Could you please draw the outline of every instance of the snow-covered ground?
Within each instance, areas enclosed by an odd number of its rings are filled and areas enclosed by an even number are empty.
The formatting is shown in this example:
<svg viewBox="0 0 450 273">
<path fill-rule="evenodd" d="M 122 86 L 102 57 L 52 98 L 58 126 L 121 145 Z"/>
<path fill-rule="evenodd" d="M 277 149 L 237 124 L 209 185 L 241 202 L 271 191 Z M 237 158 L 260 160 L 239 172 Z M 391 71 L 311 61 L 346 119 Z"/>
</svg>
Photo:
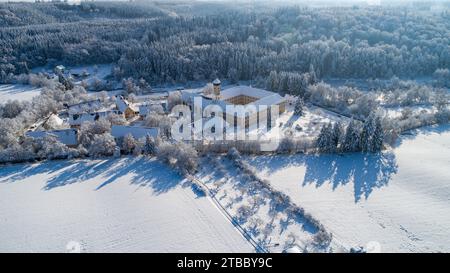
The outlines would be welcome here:
<svg viewBox="0 0 450 273">
<path fill-rule="evenodd" d="M 435 127 L 430 127 L 417 131 L 414 135 L 402 137 L 401 142 L 396 148 L 379 155 L 352 154 L 348 155 L 324 155 L 318 156 L 308 155 L 252 157 L 248 159 L 262 177 L 267 178 L 276 189 L 283 191 L 325 225 L 326 229 L 333 233 L 335 239 L 345 246 L 369 246 L 374 250 L 380 250 L 384 252 L 450 252 L 450 125 Z"/>
<path fill-rule="evenodd" d="M 350 121 L 350 119 L 320 107 L 310 105 L 304 107 L 303 114 L 301 117 L 294 115 L 294 105 L 286 105 L 286 111 L 280 115 L 276 122 L 276 127 L 268 131 L 256 129 L 250 131 L 248 135 L 258 136 L 264 139 L 270 140 L 283 138 L 285 136 L 291 136 L 299 139 L 304 138 L 314 138 L 318 136 L 322 127 L 330 122 L 333 123 L 340 122 L 344 125 Z"/>
<path fill-rule="evenodd" d="M 5 101 L 12 100 L 27 101 L 31 101 L 32 98 L 40 94 L 41 88 L 36 88 L 28 85 L 16 84 L 0 84 L 0 103 L 7 102 Z"/>
<path fill-rule="evenodd" d="M 271 252 L 282 252 L 295 245 L 303 249 L 312 247 L 313 236 L 317 233 L 317 229 L 303 217 L 295 217 L 288 213 L 286 206 L 278 204 L 273 197 L 272 193 L 262 189 L 258 182 L 252 180 L 232 163 L 232 161 L 225 156 L 213 157 L 204 158 L 201 169 L 196 176 L 213 194 L 220 206 L 232 217 L 247 236 L 252 238 L 252 242 L 256 244 L 260 250 Z M 337 245 L 332 244 L 333 248 Z"/>
<path fill-rule="evenodd" d="M 82 251 L 91 252 L 252 252 L 253 248 L 214 205 L 209 197 L 198 195 L 186 181 L 165 166 L 152 159 L 130 158 L 103 160 L 56 161 L 43 163 L 0 166 L 0 252 L 66 252 L 67 248 L 76 250 L 79 243 Z"/>
</svg>

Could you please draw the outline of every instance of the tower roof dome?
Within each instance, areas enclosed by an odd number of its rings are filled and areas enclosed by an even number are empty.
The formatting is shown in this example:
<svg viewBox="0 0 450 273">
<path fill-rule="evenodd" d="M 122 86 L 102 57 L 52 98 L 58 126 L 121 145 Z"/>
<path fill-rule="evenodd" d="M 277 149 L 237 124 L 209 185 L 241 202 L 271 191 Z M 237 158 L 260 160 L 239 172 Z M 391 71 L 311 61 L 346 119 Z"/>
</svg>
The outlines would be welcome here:
<svg viewBox="0 0 450 273">
<path fill-rule="evenodd" d="M 213 82 L 214 85 L 220 85 L 221 83 L 221 82 L 217 77 Z"/>
</svg>

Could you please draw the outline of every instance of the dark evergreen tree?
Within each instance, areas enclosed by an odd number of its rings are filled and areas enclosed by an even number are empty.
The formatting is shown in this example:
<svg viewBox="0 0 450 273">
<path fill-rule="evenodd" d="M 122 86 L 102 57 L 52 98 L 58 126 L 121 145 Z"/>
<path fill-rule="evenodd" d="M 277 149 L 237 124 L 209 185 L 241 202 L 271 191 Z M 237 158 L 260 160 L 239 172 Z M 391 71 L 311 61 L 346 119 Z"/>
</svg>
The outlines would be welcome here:
<svg viewBox="0 0 450 273">
<path fill-rule="evenodd" d="M 296 100 L 294 108 L 294 114 L 298 116 L 302 116 L 303 115 L 304 107 L 304 102 L 302 98 L 300 97 L 299 96 Z"/>
</svg>

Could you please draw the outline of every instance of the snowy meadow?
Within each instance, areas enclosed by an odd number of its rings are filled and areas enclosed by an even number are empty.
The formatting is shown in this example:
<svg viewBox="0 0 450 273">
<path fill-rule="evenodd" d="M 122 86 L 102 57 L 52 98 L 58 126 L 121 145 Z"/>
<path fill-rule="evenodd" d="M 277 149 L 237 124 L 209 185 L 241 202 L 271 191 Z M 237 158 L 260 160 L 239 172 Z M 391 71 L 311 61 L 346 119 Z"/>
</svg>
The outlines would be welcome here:
<svg viewBox="0 0 450 273">
<path fill-rule="evenodd" d="M 317 5 L 270 1 L 195 1 L 86 1 L 70 4 L 62 1 L 10 2 L 0 4 L 0 252 L 412 252 L 450 252 L 450 175 L 450 1 L 439 1 L 438 8 L 433 4 L 382 1 L 382 5 Z"/>
<path fill-rule="evenodd" d="M 285 193 L 320 220 L 327 230 L 333 233 L 334 239 L 345 246 L 359 246 L 366 247 L 374 242 L 381 247 L 378 251 L 387 252 L 449 252 L 450 207 L 449 203 L 450 189 L 448 168 L 450 161 L 450 126 L 445 126 L 428 127 L 402 137 L 395 148 L 381 153 L 369 155 L 359 153 L 342 155 L 306 155 L 255 157 L 248 157 L 248 162 L 277 189 Z"/>
<path fill-rule="evenodd" d="M 29 165 L 20 164 L 0 167 L 0 252 L 68 252 L 73 251 L 71 244 L 80 244 L 74 249 L 83 252 L 251 252 L 255 250 L 228 221 L 207 197 L 197 194 L 190 183 L 169 168 L 155 160 L 140 158 L 120 158 L 122 159 L 99 160 L 54 161 Z"/>
</svg>

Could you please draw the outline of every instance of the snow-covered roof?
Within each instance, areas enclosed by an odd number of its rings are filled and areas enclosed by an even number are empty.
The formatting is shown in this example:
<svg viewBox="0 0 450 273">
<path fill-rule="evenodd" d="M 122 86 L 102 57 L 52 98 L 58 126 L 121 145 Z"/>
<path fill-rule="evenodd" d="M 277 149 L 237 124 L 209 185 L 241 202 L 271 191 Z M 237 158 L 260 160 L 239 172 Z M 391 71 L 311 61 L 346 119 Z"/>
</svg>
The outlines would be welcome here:
<svg viewBox="0 0 450 273">
<path fill-rule="evenodd" d="M 248 86 L 235 86 L 237 87 L 233 87 L 223 90 L 221 93 L 221 98 L 223 99 L 227 99 L 241 95 L 250 96 L 250 97 L 259 98 L 263 98 L 277 93 L 272 92 L 265 90 Z"/>
<path fill-rule="evenodd" d="M 61 118 L 54 114 L 51 114 L 48 119 L 44 122 L 43 126 L 48 126 L 46 125 L 55 126 L 62 126 L 64 122 Z"/>
<path fill-rule="evenodd" d="M 77 131 L 78 130 L 70 128 L 72 129 L 53 130 L 47 131 L 35 131 L 27 132 L 25 135 L 32 138 L 42 138 L 46 136 L 47 135 L 53 135 L 62 143 L 69 146 L 74 146 L 78 145 Z"/>
<path fill-rule="evenodd" d="M 258 100 L 248 104 L 257 105 L 266 105 L 268 106 L 278 104 L 286 100 L 277 93 L 261 89 L 248 86 L 237 86 L 230 88 L 226 89 L 221 92 L 221 99 L 226 100 L 234 97 L 243 95 L 255 98 Z"/>
<path fill-rule="evenodd" d="M 92 100 L 79 103 L 67 106 L 69 113 L 82 113 L 87 112 L 96 111 L 101 108 L 102 108 L 102 104 L 100 100 L 98 99 L 94 99 L 96 100 Z"/>
<path fill-rule="evenodd" d="M 153 137 L 157 137 L 159 134 L 159 130 L 158 128 L 150 127 L 128 126 L 122 125 L 113 125 L 111 131 L 111 135 L 116 138 L 120 138 L 126 136 L 127 134 L 131 134 L 135 139 L 139 139 L 148 135 L 152 136 Z"/>
<path fill-rule="evenodd" d="M 72 126 L 78 126 L 82 124 L 83 122 L 92 121 L 90 122 L 95 121 L 99 119 L 100 118 L 105 118 L 111 114 L 120 114 L 119 111 L 113 110 L 109 110 L 107 111 L 97 112 L 87 113 L 75 114 L 71 114 L 69 117 L 69 124 Z"/>
<path fill-rule="evenodd" d="M 123 96 L 118 96 L 116 99 L 116 101 L 117 109 L 123 113 L 125 113 L 126 109 L 129 108 L 134 111 L 137 112 L 139 111 L 139 109 L 131 103 L 126 100 Z"/>
<path fill-rule="evenodd" d="M 221 82 L 217 77 L 213 82 L 214 85 L 220 85 L 221 83 Z"/>
<path fill-rule="evenodd" d="M 266 90 L 255 88 L 247 86 L 239 86 L 230 88 L 224 90 L 221 94 L 220 100 L 215 100 L 206 96 L 199 94 L 187 92 L 182 92 L 182 99 L 184 102 L 189 104 L 193 102 L 195 98 L 200 98 L 203 110 L 210 105 L 217 105 L 221 107 L 225 111 L 227 105 L 233 105 L 225 100 L 238 96 L 243 95 L 253 97 L 257 99 L 257 100 L 244 106 L 268 106 L 275 105 L 284 102 L 285 98 L 281 97 L 278 93 L 271 92 Z M 253 112 L 251 107 L 248 108 L 249 112 Z"/>
</svg>

